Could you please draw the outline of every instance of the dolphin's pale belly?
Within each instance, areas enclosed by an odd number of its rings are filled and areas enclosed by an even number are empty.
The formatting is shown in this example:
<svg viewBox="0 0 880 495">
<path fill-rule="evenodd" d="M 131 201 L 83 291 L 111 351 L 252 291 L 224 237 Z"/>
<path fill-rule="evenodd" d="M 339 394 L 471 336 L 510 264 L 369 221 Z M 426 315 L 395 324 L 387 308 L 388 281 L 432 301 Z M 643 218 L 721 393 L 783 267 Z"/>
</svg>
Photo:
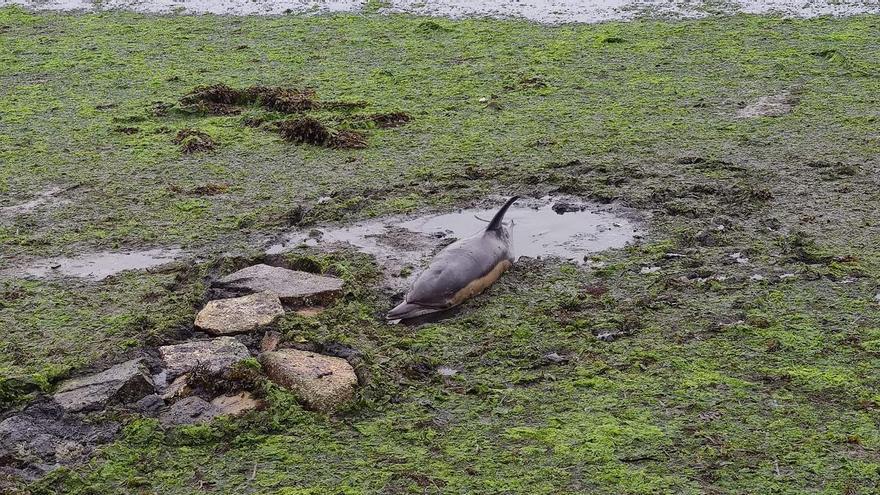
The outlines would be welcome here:
<svg viewBox="0 0 880 495">
<path fill-rule="evenodd" d="M 508 269 L 512 266 L 512 262 L 506 259 L 501 261 L 485 275 L 472 281 L 453 295 L 450 306 L 456 306 L 464 301 L 481 293 L 490 286 Z"/>
</svg>

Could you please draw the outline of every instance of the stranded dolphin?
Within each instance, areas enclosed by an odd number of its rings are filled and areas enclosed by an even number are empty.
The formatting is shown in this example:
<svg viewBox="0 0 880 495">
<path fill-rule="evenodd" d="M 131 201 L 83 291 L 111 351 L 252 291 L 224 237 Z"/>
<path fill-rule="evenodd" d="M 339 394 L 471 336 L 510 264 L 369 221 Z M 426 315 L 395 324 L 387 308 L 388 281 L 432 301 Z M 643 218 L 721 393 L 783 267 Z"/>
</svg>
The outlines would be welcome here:
<svg viewBox="0 0 880 495">
<path fill-rule="evenodd" d="M 514 259 L 511 247 L 510 234 L 503 222 L 503 218 L 508 209 L 519 197 L 514 195 L 498 211 L 485 229 L 474 236 L 456 241 L 443 249 L 417 278 L 401 304 L 391 310 L 385 317 L 389 320 L 408 319 L 449 309 L 482 292 L 496 281 L 512 264 Z"/>
</svg>

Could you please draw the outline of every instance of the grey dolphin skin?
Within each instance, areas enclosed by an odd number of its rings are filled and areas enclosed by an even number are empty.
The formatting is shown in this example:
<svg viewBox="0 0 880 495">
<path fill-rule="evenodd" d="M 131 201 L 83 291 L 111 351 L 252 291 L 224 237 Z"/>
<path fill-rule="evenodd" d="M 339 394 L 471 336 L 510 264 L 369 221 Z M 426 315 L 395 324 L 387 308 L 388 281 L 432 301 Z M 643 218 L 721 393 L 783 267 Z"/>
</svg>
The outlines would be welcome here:
<svg viewBox="0 0 880 495">
<path fill-rule="evenodd" d="M 489 223 L 485 230 L 471 237 L 456 241 L 443 249 L 417 278 L 401 304 L 391 310 L 385 317 L 389 320 L 408 319 L 449 309 L 482 292 L 496 281 L 512 264 L 514 259 L 511 247 L 510 234 L 503 222 L 503 218 L 508 209 L 520 197 L 514 196 L 503 205 Z"/>
</svg>

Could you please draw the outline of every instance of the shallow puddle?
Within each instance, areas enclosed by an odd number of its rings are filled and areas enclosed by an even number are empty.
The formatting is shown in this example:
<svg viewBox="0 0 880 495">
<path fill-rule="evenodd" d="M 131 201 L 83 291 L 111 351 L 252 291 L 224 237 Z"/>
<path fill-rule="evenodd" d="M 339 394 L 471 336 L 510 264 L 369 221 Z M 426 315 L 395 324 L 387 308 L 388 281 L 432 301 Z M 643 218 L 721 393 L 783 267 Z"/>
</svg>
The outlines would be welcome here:
<svg viewBox="0 0 880 495">
<path fill-rule="evenodd" d="M 555 258 L 582 263 L 589 254 L 603 250 L 622 247 L 640 236 L 640 229 L 632 214 L 620 208 L 594 204 L 572 199 L 546 197 L 539 200 L 520 199 L 507 213 L 505 221 L 512 224 L 511 229 L 513 250 L 516 257 Z M 456 239 L 464 238 L 480 232 L 496 212 L 495 208 L 467 209 L 451 213 L 426 215 L 417 217 L 396 216 L 362 222 L 346 227 L 330 227 L 289 233 L 281 242 L 268 247 L 268 254 L 276 254 L 301 246 L 332 248 L 334 244 L 348 244 L 365 253 L 375 256 L 378 262 L 393 274 L 407 267 L 421 267 L 442 247 Z"/>
<path fill-rule="evenodd" d="M 38 261 L 22 268 L 8 270 L 5 275 L 44 278 L 63 276 L 85 278 L 97 281 L 128 270 L 142 270 L 162 265 L 179 259 L 182 253 L 181 249 L 155 249 L 124 253 L 104 252 L 95 253 L 72 258 L 54 258 Z"/>
<path fill-rule="evenodd" d="M 511 231 L 513 250 L 517 257 L 524 256 L 535 258 L 551 257 L 579 261 L 583 261 L 586 254 L 608 249 L 623 247 L 637 235 L 637 227 L 629 220 L 611 211 L 582 203 L 574 203 L 584 210 L 558 213 L 553 210 L 553 204 L 549 203 L 539 207 L 511 207 L 504 220 L 512 223 Z M 487 224 L 480 219 L 489 220 L 495 213 L 494 209 L 464 210 L 460 212 L 423 217 L 402 223 L 400 227 L 419 233 L 443 235 L 448 237 L 463 238 L 480 232 Z"/>
</svg>

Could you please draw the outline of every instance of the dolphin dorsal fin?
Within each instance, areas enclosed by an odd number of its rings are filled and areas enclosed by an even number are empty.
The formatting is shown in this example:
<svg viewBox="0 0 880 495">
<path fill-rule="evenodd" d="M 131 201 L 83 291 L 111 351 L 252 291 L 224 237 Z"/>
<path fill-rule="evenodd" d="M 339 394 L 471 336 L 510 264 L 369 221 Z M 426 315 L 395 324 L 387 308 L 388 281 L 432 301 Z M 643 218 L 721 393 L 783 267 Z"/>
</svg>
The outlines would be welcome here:
<svg viewBox="0 0 880 495">
<path fill-rule="evenodd" d="M 505 214 L 509 208 L 515 201 L 519 199 L 519 196 L 513 196 L 501 207 L 489 223 L 486 229 L 488 231 L 499 230 L 502 226 L 502 222 Z"/>
</svg>

